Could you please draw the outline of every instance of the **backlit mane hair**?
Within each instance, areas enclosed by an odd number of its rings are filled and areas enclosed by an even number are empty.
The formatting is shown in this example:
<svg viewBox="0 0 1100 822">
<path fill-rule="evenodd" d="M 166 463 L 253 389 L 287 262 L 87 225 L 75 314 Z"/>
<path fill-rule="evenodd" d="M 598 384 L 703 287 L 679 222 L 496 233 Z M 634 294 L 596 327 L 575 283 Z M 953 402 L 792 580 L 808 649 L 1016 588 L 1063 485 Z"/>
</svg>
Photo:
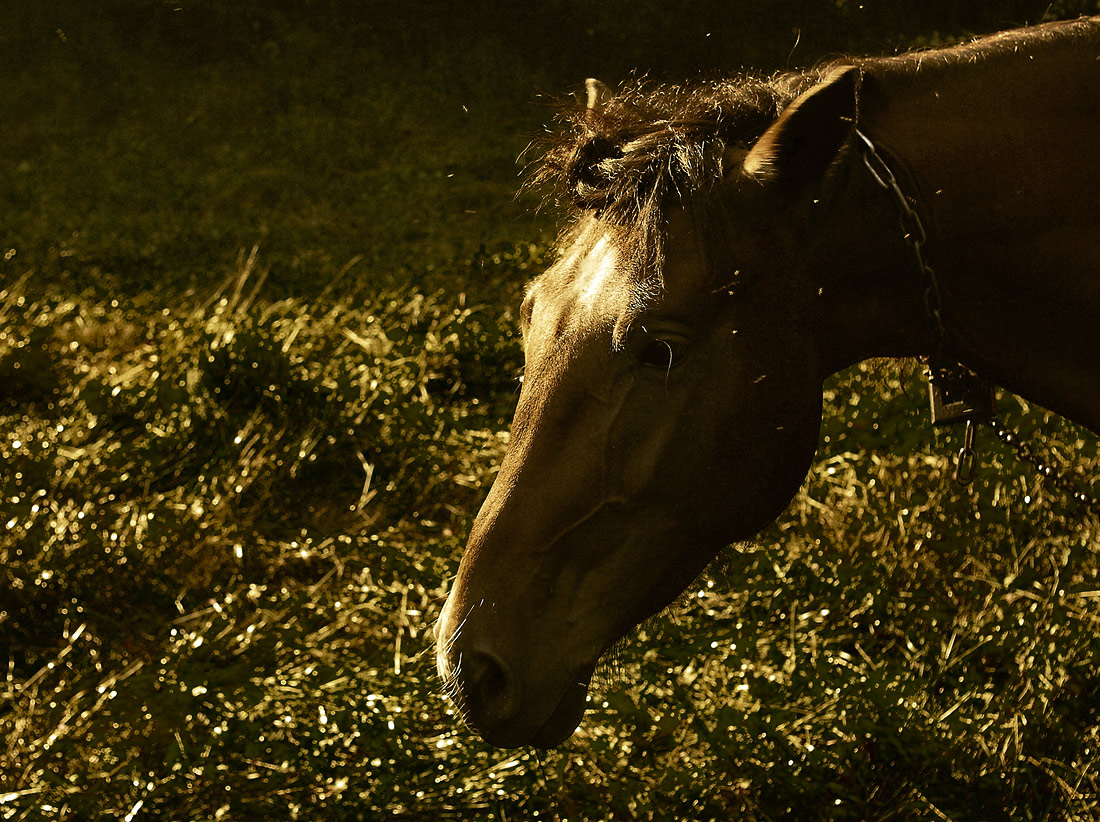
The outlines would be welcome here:
<svg viewBox="0 0 1100 822">
<path fill-rule="evenodd" d="M 705 189 L 710 182 L 721 178 L 723 157 L 728 146 L 749 147 L 793 97 L 813 84 L 822 72 L 788 73 L 767 79 L 751 75 L 690 86 L 650 86 L 638 81 L 591 109 L 581 105 L 565 106 L 558 118 L 562 128 L 544 142 L 545 150 L 531 180 L 537 185 L 547 184 L 580 212 L 588 212 L 617 225 L 638 227 L 657 218 L 668 195 L 679 197 Z"/>
<path fill-rule="evenodd" d="M 823 69 L 764 78 L 752 75 L 688 86 L 654 86 L 638 81 L 601 101 L 593 110 L 579 104 L 563 107 L 558 117 L 559 131 L 543 141 L 544 153 L 528 182 L 551 190 L 552 196 L 572 214 L 574 227 L 559 238 L 559 253 L 588 237 L 586 216 L 599 218 L 604 230 L 614 230 L 621 262 L 632 270 L 635 282 L 648 284 L 651 293 L 661 287 L 664 261 L 664 209 L 672 201 L 686 202 L 700 218 L 700 201 L 709 201 L 707 190 L 722 177 L 729 147 L 748 149 L 793 98 L 812 85 L 824 73 Z"/>
<path fill-rule="evenodd" d="M 845 58 L 804 71 L 779 74 L 769 78 L 748 75 L 690 86 L 664 86 L 635 82 L 590 109 L 582 105 L 565 106 L 559 116 L 560 130 L 543 142 L 545 152 L 531 179 L 535 185 L 549 183 L 582 213 L 592 213 L 616 225 L 640 227 L 660 217 L 660 210 L 669 194 L 681 196 L 698 191 L 722 176 L 721 161 L 728 146 L 749 147 L 790 101 L 817 83 L 838 63 L 861 66 L 889 63 L 891 71 L 914 75 L 929 61 L 968 66 L 981 56 L 1010 59 L 1026 44 L 1062 36 L 1088 39 L 1096 24 L 1092 17 L 1054 27 L 1005 32 L 950 47 L 914 51 L 890 59 Z"/>
</svg>

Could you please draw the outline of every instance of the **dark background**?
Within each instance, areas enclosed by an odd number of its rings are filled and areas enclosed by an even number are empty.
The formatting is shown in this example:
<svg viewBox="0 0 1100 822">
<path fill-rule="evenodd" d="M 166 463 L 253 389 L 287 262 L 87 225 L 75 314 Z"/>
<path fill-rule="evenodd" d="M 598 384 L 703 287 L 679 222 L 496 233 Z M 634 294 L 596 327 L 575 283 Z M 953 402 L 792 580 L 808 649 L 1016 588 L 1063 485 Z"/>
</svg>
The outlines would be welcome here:
<svg viewBox="0 0 1100 822">
<path fill-rule="evenodd" d="M 190 63 L 238 57 L 284 39 L 295 30 L 310 30 L 337 44 L 353 43 L 405 68 L 425 67 L 469 57 L 469 50 L 488 43 L 531 75 L 569 83 L 578 70 L 612 75 L 640 69 L 662 79 L 679 79 L 701 72 L 724 72 L 741 67 L 775 68 L 786 64 L 790 55 L 795 65 L 835 50 L 889 51 L 927 40 L 935 33 L 954 37 L 1089 12 L 1091 3 L 1036 0 L 995 0 L 977 3 L 960 0 L 801 0 L 701 0 L 673 2 L 649 0 L 549 0 L 536 4 L 433 0 L 274 0 L 263 2 L 115 0 L 96 4 L 58 0 L 42 3 L 7 3 L 5 53 L 12 63 L 29 63 L 42 56 L 43 38 L 66 29 L 69 42 L 90 60 L 113 47 L 156 49 L 166 61 Z M 802 43 L 796 53 L 793 45 L 801 33 Z M 113 42 L 101 41 L 109 29 Z"/>
<path fill-rule="evenodd" d="M 233 269 L 237 255 L 258 244 L 273 292 L 317 292 L 353 261 L 358 282 L 431 278 L 432 271 L 477 252 L 552 237 L 554 223 L 531 196 L 515 200 L 528 144 L 551 121 L 554 98 L 579 91 L 588 75 L 614 86 L 635 74 L 675 82 L 747 70 L 773 72 L 845 52 L 883 54 L 1096 9 L 1092 0 L 967 2 L 960 0 L 855 0 L 651 2 L 558 0 L 536 3 L 314 0 L 254 2 L 118 0 L 103 2 L 10 0 L 0 6 L 0 228 L 5 254 L 0 273 L 7 280 L 33 269 L 50 281 L 131 291 L 204 289 Z"/>
</svg>

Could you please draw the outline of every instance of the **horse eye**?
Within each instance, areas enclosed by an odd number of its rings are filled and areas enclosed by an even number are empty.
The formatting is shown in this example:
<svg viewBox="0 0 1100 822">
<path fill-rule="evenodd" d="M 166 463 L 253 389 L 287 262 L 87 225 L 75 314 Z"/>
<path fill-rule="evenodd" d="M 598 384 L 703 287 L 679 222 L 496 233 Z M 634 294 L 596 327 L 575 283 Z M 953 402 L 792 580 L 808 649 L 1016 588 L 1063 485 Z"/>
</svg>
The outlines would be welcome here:
<svg viewBox="0 0 1100 822">
<path fill-rule="evenodd" d="M 666 370 L 681 364 L 686 357 L 689 349 L 686 341 L 675 337 L 646 335 L 634 351 L 634 357 L 639 364 L 646 367 L 658 368 Z"/>
</svg>

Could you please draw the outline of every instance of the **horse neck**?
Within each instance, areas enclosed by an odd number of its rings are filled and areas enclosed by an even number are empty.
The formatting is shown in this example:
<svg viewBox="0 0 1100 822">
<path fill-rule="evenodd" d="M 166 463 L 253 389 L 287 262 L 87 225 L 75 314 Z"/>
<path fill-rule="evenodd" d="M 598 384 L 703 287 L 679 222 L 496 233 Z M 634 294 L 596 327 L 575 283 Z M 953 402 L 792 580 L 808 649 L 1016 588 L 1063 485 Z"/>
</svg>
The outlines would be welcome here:
<svg viewBox="0 0 1100 822">
<path fill-rule="evenodd" d="M 1100 142 L 1100 17 L 1083 23 L 1042 28 L 1050 36 L 1002 35 L 998 49 L 978 44 L 939 52 L 866 62 L 860 125 L 895 163 L 909 195 L 915 198 L 929 234 L 927 250 L 940 282 L 945 323 L 958 357 L 991 381 L 1100 431 L 1100 379 L 1093 326 L 1100 310 L 1100 164 L 1096 147 Z"/>
</svg>

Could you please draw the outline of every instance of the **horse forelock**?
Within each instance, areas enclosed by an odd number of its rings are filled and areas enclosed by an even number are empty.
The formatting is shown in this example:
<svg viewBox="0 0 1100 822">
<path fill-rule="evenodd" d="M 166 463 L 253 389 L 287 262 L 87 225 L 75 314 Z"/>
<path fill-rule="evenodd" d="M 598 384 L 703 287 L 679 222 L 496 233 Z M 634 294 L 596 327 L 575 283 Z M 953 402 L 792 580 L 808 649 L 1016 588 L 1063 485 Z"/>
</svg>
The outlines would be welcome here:
<svg viewBox="0 0 1100 822">
<path fill-rule="evenodd" d="M 564 106 L 559 115 L 559 130 L 544 142 L 545 150 L 531 180 L 537 185 L 549 184 L 558 199 L 566 201 L 576 212 L 596 214 L 606 221 L 625 226 L 641 226 L 658 219 L 668 201 L 704 190 L 723 175 L 722 163 L 728 146 L 748 147 L 776 117 L 780 109 L 806 84 L 806 74 L 787 74 L 768 79 L 750 75 L 691 86 L 630 84 L 592 109 L 579 105 Z"/>
<path fill-rule="evenodd" d="M 633 284 L 638 297 L 616 327 L 629 327 L 632 316 L 664 288 L 664 256 L 668 210 L 673 204 L 688 208 L 696 225 L 720 224 L 723 208 L 711 195 L 727 170 L 723 165 L 747 151 L 790 101 L 816 81 L 829 67 L 823 66 L 815 70 L 764 77 L 749 75 L 688 86 L 652 85 L 639 80 L 602 99 L 595 110 L 581 104 L 561 106 L 557 131 L 542 142 L 543 153 L 528 181 L 566 209 L 572 225 L 558 238 L 558 259 L 566 258 L 606 231 L 615 248 L 619 265 Z"/>
<path fill-rule="evenodd" d="M 663 258 L 663 228 L 670 203 L 689 203 L 694 212 L 702 217 L 715 183 L 722 179 L 732 148 L 748 148 L 777 116 L 780 110 L 820 74 L 820 70 L 765 77 L 749 75 L 691 85 L 655 85 L 636 80 L 590 109 L 580 104 L 561 106 L 557 130 L 542 142 L 542 154 L 527 182 L 543 190 L 572 216 L 575 228 L 561 236 L 559 250 L 564 253 L 578 237 L 578 229 L 593 216 L 612 233 L 623 264 L 631 269 L 633 279 L 649 291 L 660 283 Z"/>
</svg>

